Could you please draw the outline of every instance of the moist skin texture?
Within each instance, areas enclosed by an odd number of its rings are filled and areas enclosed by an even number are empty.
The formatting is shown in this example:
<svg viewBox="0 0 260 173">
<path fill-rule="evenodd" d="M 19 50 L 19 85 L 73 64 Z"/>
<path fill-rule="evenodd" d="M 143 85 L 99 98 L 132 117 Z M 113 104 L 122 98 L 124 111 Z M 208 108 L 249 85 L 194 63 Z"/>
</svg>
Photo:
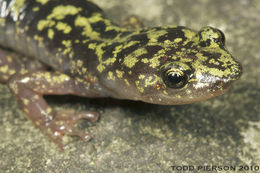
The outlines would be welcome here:
<svg viewBox="0 0 260 173">
<path fill-rule="evenodd" d="M 197 31 L 181 26 L 167 26 L 136 29 L 136 30 L 119 27 L 106 18 L 102 10 L 90 1 L 84 0 L 0 0 L 0 81 L 7 84 L 17 99 L 21 107 L 28 117 L 63 150 L 61 139 L 64 134 L 80 136 L 84 140 L 90 139 L 90 135 L 73 127 L 74 123 L 81 119 L 89 119 L 95 122 L 98 118 L 98 114 L 94 112 L 83 112 L 75 113 L 71 111 L 55 112 L 44 100 L 43 95 L 60 95 L 69 94 L 87 97 L 111 97 L 121 99 L 139 100 L 150 103 L 171 105 L 191 103 L 211 98 L 223 94 L 231 83 L 239 78 L 242 72 L 241 66 L 226 49 L 224 35 L 220 30 L 207 26 Z"/>
</svg>

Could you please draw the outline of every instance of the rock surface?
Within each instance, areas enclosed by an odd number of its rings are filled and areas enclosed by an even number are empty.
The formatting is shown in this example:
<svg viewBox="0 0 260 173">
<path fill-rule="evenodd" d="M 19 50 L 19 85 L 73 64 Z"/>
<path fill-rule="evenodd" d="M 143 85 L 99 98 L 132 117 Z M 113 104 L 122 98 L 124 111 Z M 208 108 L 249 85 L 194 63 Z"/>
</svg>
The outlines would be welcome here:
<svg viewBox="0 0 260 173">
<path fill-rule="evenodd" d="M 133 14 L 139 16 L 146 26 L 169 25 L 167 24 L 185 25 L 197 30 L 204 26 L 210 25 L 221 29 L 226 34 L 227 46 L 237 60 L 243 64 L 243 76 L 222 96 L 206 101 L 189 105 L 177 106 L 164 106 L 147 104 L 139 102 L 114 100 L 110 99 L 91 99 L 66 96 L 53 97 L 47 97 L 49 103 L 57 109 L 68 108 L 78 110 L 95 110 L 101 113 L 100 122 L 93 124 L 83 121 L 78 124 L 80 128 L 88 128 L 95 138 L 86 144 L 77 138 L 65 137 L 65 141 L 69 142 L 67 151 L 62 152 L 28 120 L 19 108 L 15 99 L 9 92 L 5 85 L 0 84 L 0 170 L 7 172 L 85 172 L 101 173 L 118 172 L 157 172 L 174 172 L 172 166 L 190 165 L 195 167 L 205 165 L 227 166 L 227 170 L 231 166 L 236 166 L 237 172 L 240 165 L 246 165 L 251 166 L 260 165 L 260 43 L 260 0 L 221 0 L 217 1 L 201 0 L 151 0 L 147 1 L 139 0 L 132 1 L 128 0 L 121 1 L 117 0 L 95 0 L 117 24 L 126 17 Z"/>
</svg>

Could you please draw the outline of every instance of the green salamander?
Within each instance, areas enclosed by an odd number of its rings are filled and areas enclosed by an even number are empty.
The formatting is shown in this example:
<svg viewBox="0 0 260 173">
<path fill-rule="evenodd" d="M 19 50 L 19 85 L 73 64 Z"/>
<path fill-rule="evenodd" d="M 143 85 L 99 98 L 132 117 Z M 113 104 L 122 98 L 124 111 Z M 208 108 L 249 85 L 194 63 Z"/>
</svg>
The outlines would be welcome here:
<svg viewBox="0 0 260 173">
<path fill-rule="evenodd" d="M 63 135 L 78 135 L 84 140 L 88 140 L 91 136 L 73 127 L 74 123 L 81 119 L 88 119 L 95 122 L 98 118 L 98 114 L 94 112 L 83 112 L 75 113 L 71 111 L 57 112 L 50 108 L 44 99 L 42 95 L 60 95 L 69 94 L 87 97 L 111 97 L 121 99 L 139 100 L 147 103 L 172 105 L 193 103 L 220 95 L 229 87 L 231 83 L 239 78 L 241 74 L 241 66 L 226 49 L 224 35 L 220 30 L 210 27 L 204 27 L 198 32 L 182 26 L 165 26 L 132 30 L 119 27 L 106 18 L 102 10 L 90 1 L 85 0 L 0 0 L 0 81 L 7 84 L 17 99 L 21 107 L 28 117 L 60 147 L 63 147 L 61 140 Z"/>
</svg>

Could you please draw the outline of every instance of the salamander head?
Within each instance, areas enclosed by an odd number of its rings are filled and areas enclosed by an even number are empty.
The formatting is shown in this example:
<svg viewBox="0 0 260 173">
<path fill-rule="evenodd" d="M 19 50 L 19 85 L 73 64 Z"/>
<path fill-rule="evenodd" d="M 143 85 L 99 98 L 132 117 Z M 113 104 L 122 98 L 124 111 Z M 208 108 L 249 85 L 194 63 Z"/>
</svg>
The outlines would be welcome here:
<svg viewBox="0 0 260 173">
<path fill-rule="evenodd" d="M 135 100 L 140 100 L 146 102 L 157 104 L 166 104 L 170 105 L 191 103 L 211 98 L 223 94 L 230 85 L 241 76 L 242 72 L 241 66 L 225 48 L 225 39 L 224 35 L 220 30 L 210 27 L 204 27 L 198 33 L 185 27 L 167 26 L 148 29 L 134 33 L 124 42 L 117 47 L 112 49 L 114 53 L 117 53 L 116 61 L 113 65 L 101 74 L 106 74 L 105 80 L 102 82 L 105 87 L 111 89 L 107 92 L 113 97 Z"/>
<path fill-rule="evenodd" d="M 130 73 L 125 73 L 125 77 L 130 85 L 134 87 L 128 89 L 128 95 L 133 95 L 136 100 L 157 104 L 166 104 L 170 105 L 179 104 L 186 104 L 211 98 L 223 94 L 230 85 L 241 76 L 242 72 L 241 66 L 225 48 L 225 40 L 224 35 L 220 30 L 209 27 L 202 28 L 199 32 L 195 32 L 189 29 L 182 27 L 176 27 L 168 28 L 164 27 L 164 28 L 154 30 L 152 34 L 150 33 L 145 36 L 149 39 L 148 44 L 139 47 L 139 49 L 143 49 L 143 52 L 132 53 L 131 58 L 136 60 L 131 68 L 129 68 Z M 123 62 L 122 66 L 132 63 L 132 61 L 127 62 L 126 57 Z M 138 90 L 138 94 L 134 93 Z"/>
</svg>

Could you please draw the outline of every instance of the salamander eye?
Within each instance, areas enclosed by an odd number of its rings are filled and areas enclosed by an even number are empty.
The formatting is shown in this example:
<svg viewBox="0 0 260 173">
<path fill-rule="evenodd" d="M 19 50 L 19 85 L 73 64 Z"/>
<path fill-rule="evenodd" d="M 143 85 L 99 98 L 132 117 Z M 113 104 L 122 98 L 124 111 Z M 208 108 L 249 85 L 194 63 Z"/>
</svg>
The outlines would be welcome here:
<svg viewBox="0 0 260 173">
<path fill-rule="evenodd" d="M 217 29 L 217 30 L 219 33 L 221 38 L 220 39 L 223 44 L 225 44 L 225 36 L 223 32 L 221 30 Z"/>
<path fill-rule="evenodd" d="M 167 86 L 174 89 L 178 89 L 183 87 L 187 84 L 188 78 L 187 74 L 184 72 L 178 69 L 169 69 L 164 72 L 163 73 L 162 77 L 164 82 L 166 85 Z"/>
</svg>

